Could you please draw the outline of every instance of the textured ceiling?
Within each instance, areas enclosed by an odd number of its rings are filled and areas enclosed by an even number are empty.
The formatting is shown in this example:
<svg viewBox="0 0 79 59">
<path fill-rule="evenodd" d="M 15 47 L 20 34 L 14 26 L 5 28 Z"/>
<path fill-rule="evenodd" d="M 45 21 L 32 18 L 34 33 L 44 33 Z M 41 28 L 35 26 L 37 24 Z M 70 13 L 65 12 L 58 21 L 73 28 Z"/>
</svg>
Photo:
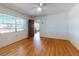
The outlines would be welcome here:
<svg viewBox="0 0 79 59">
<path fill-rule="evenodd" d="M 9 8 L 10 8 L 21 13 L 25 15 L 34 16 L 41 16 L 45 15 L 56 14 L 66 12 L 68 12 L 77 4 L 73 3 L 44 3 L 43 10 L 41 13 L 37 11 L 37 7 L 39 6 L 39 3 L 4 3 L 3 5 L 8 7 Z"/>
</svg>

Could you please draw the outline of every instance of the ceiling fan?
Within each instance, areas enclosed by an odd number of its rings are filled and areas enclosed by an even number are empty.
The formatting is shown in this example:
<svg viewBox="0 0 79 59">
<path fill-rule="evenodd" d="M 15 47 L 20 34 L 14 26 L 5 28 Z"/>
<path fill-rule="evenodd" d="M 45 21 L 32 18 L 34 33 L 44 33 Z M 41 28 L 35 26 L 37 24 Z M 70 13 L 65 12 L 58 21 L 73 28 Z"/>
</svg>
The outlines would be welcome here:
<svg viewBox="0 0 79 59">
<path fill-rule="evenodd" d="M 39 12 L 42 12 L 45 7 L 46 4 L 44 3 L 39 3 L 39 7 L 38 5 L 37 10 Z"/>
</svg>

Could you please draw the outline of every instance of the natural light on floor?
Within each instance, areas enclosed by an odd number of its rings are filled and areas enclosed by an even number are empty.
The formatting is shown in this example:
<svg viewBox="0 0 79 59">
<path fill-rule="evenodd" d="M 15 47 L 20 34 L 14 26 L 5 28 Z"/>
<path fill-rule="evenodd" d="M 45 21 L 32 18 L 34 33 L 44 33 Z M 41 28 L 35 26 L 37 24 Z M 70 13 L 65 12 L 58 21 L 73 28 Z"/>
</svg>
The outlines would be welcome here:
<svg viewBox="0 0 79 59">
<path fill-rule="evenodd" d="M 39 22 L 35 22 L 34 25 L 35 30 L 34 39 L 34 44 L 38 51 L 42 50 L 40 49 L 41 45 L 41 42 L 40 33 L 39 29 L 40 31 L 40 26 Z"/>
</svg>

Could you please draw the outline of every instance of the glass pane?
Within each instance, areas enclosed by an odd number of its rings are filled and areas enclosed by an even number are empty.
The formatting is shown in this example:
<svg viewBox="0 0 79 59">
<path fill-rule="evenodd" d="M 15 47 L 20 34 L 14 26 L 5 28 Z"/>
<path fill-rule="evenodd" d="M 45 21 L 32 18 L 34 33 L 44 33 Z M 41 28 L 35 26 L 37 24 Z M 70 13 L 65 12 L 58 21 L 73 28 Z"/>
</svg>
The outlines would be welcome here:
<svg viewBox="0 0 79 59">
<path fill-rule="evenodd" d="M 22 23 L 24 23 L 22 25 L 23 27 L 22 28 L 26 29 L 26 24 L 27 26 L 25 18 Z"/>
<path fill-rule="evenodd" d="M 0 18 L 0 23 L 4 22 L 3 21 L 1 15 Z"/>
<path fill-rule="evenodd" d="M 10 32 L 15 32 L 15 29 L 10 29 Z"/>
<path fill-rule="evenodd" d="M 11 23 L 15 24 L 15 17 L 10 16 L 6 16 L 5 14 L 3 21 L 4 19 L 4 23 L 10 23 L 13 24 Z"/>
<path fill-rule="evenodd" d="M 11 24 L 11 28 L 15 29 L 13 28 L 15 28 L 15 24 Z"/>
<path fill-rule="evenodd" d="M 4 14 L 1 14 L 0 12 L 0 23 L 15 23 L 15 21 L 16 17 Z"/>
<path fill-rule="evenodd" d="M 0 24 L 0 28 L 6 28 L 6 24 Z"/>
<path fill-rule="evenodd" d="M 25 29 L 17 29 L 17 31 L 23 31 Z"/>
<path fill-rule="evenodd" d="M 11 32 L 15 32 L 15 29 L 0 29 L 0 33 L 6 33 Z"/>
<path fill-rule="evenodd" d="M 23 19 L 17 18 L 16 21 L 17 24 L 23 24 Z"/>
<path fill-rule="evenodd" d="M 23 28 L 23 25 L 21 24 L 16 26 L 18 27 L 16 28 Z"/>
</svg>

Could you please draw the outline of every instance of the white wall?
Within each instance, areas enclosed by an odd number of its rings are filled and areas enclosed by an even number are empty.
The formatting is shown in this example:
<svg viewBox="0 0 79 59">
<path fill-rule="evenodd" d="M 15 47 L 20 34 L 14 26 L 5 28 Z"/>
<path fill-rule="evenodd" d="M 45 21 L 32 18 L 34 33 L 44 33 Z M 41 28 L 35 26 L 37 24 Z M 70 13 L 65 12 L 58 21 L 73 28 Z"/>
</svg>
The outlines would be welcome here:
<svg viewBox="0 0 79 59">
<path fill-rule="evenodd" d="M 16 12 L 17 11 L 12 10 L 0 5 L 0 13 L 2 13 L 16 16 L 21 17 L 25 19 L 27 24 L 26 26 L 26 30 L 18 32 L 5 33 L 3 34 L 0 33 L 0 47 L 3 47 L 10 44 L 23 39 L 26 38 L 27 38 L 28 34 L 28 16 L 26 16 Z"/>
<path fill-rule="evenodd" d="M 40 25 L 41 29 L 40 27 L 41 35 L 43 37 L 48 37 L 53 38 L 57 38 L 64 39 L 62 38 L 66 39 L 65 38 L 69 40 L 70 40 L 70 41 L 79 51 L 79 4 L 77 4 L 67 13 L 65 13 L 54 15 L 45 16 L 41 17 L 37 17 L 36 19 L 41 21 L 41 27 Z"/>
<path fill-rule="evenodd" d="M 77 4 L 69 13 L 69 38 L 73 45 L 78 49 L 79 49 L 79 4 Z"/>
<path fill-rule="evenodd" d="M 35 18 L 41 21 L 40 29 L 41 35 L 41 37 L 46 37 L 53 38 L 64 39 L 68 39 L 68 14 L 66 13 L 61 13 L 63 14 L 51 15 L 46 16 Z"/>
<path fill-rule="evenodd" d="M 4 47 L 5 46 L 13 43 L 17 41 L 21 40 L 25 38 L 27 38 L 27 31 L 22 31 L 20 32 L 14 32 L 10 33 L 0 34 L 0 47 Z"/>
</svg>

